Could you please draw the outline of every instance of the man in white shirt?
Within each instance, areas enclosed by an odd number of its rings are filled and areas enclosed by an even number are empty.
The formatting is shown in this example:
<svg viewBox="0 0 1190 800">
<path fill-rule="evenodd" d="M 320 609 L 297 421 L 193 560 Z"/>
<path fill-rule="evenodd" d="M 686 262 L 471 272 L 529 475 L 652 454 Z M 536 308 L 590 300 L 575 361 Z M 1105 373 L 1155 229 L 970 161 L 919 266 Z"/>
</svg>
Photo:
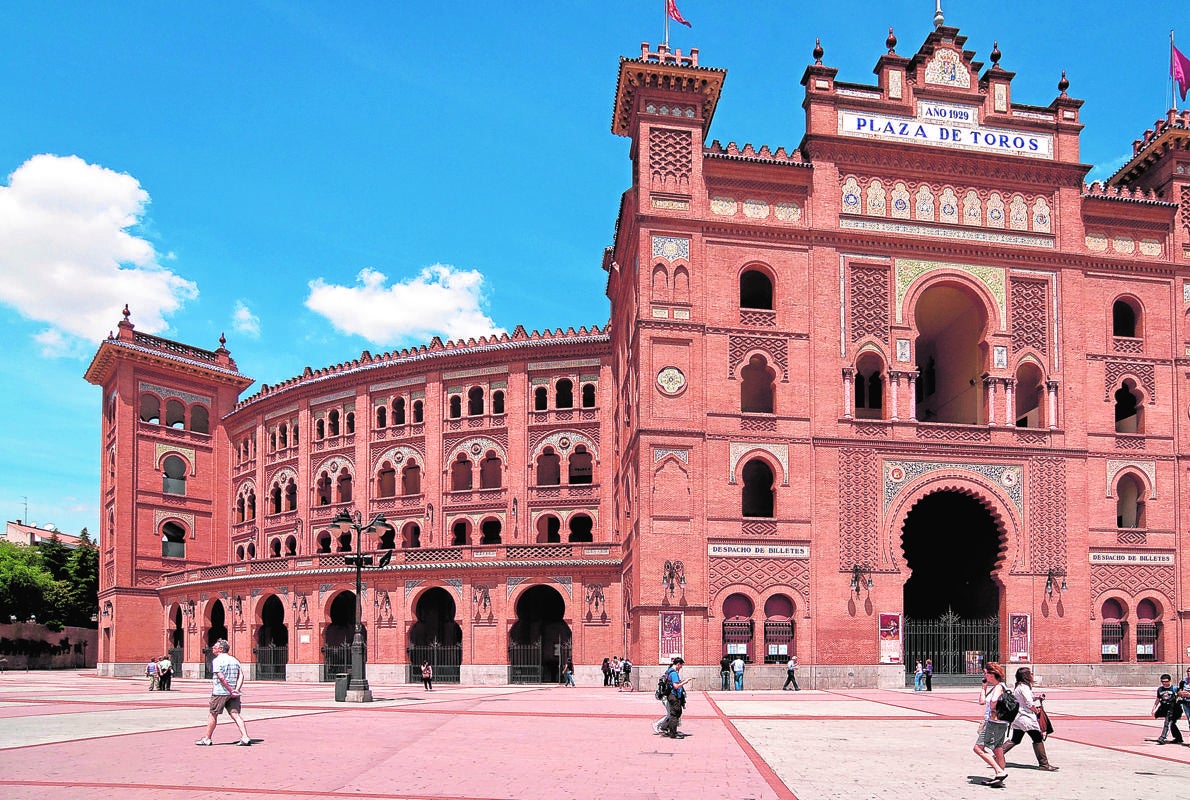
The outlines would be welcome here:
<svg viewBox="0 0 1190 800">
<path fill-rule="evenodd" d="M 741 655 L 737 655 L 736 659 L 732 663 L 732 668 L 734 675 L 735 691 L 743 691 L 743 679 L 745 663 Z"/>
<path fill-rule="evenodd" d="M 212 746 L 212 737 L 219 716 L 225 709 L 238 728 L 241 735 L 238 745 L 247 746 L 251 744 L 241 712 L 241 697 L 244 675 L 241 663 L 228 653 L 229 643 L 224 639 L 219 639 L 211 646 L 214 657 L 211 667 L 213 676 L 212 693 L 209 704 L 209 718 L 205 736 L 195 743 L 200 746 Z"/>
</svg>

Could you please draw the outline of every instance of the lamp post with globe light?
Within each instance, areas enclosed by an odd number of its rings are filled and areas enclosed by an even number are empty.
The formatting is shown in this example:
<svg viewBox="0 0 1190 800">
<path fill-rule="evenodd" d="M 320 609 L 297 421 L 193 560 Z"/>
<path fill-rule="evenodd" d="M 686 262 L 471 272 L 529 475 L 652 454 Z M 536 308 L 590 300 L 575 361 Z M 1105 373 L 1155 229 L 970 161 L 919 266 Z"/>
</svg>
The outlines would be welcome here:
<svg viewBox="0 0 1190 800">
<path fill-rule="evenodd" d="M 373 698 L 366 675 L 366 652 L 363 638 L 362 615 L 362 568 L 374 566 L 374 555 L 360 552 L 363 531 L 372 531 L 386 522 L 383 514 L 377 514 L 367 525 L 363 524 L 362 517 L 358 510 L 352 511 L 342 510 L 334 517 L 331 524 L 337 527 L 342 533 L 354 532 L 352 539 L 355 552 L 345 555 L 345 564 L 355 567 L 355 616 L 354 637 L 350 648 L 351 668 L 346 697 L 346 702 L 371 702 Z M 391 550 L 386 552 L 375 566 L 380 569 L 388 565 L 392 555 Z"/>
</svg>

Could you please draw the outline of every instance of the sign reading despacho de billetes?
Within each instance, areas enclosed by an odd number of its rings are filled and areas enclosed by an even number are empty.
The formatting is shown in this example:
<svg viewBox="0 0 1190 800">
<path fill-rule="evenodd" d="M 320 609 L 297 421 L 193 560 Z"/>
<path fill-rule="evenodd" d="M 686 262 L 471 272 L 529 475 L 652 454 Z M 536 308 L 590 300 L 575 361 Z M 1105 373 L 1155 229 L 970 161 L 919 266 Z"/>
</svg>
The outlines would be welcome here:
<svg viewBox="0 0 1190 800">
<path fill-rule="evenodd" d="M 1091 564 L 1135 564 L 1174 565 L 1174 554 L 1167 552 L 1137 551 L 1089 551 L 1089 560 Z"/>
<path fill-rule="evenodd" d="M 708 543 L 708 556 L 713 557 L 777 558 L 796 559 L 808 559 L 810 551 L 809 545 L 746 544 L 728 543 Z"/>
<path fill-rule="evenodd" d="M 926 145 L 1043 159 L 1054 158 L 1053 135 L 1012 130 L 980 125 L 978 121 L 978 108 L 971 106 L 921 101 L 918 105 L 918 114 L 914 117 L 845 110 L 838 110 L 838 131 L 840 135 L 888 141 L 917 143 Z"/>
</svg>

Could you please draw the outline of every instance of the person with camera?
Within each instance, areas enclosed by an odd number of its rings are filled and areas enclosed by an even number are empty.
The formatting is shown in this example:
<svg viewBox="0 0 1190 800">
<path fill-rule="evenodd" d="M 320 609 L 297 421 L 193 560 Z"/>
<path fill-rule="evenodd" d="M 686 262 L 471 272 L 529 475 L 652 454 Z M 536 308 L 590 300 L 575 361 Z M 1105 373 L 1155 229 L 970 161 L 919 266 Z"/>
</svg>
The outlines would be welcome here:
<svg viewBox="0 0 1190 800">
<path fill-rule="evenodd" d="M 1044 742 L 1045 737 L 1040 726 L 1038 716 L 1040 702 L 1044 701 L 1044 695 L 1035 696 L 1032 691 L 1034 678 L 1030 668 L 1022 667 L 1015 672 L 1015 685 L 1013 692 L 1020 706 L 1018 714 L 1010 726 L 1012 740 L 1004 744 L 1003 751 L 1006 755 L 1011 749 L 1022 742 L 1026 733 L 1030 737 L 1039 768 L 1043 771 L 1058 771 L 1057 767 L 1051 765 L 1048 759 Z"/>
<path fill-rule="evenodd" d="M 994 777 L 984 782 L 986 786 L 1001 787 L 1008 776 L 1005 768 L 1004 751 L 1004 744 L 1010 721 L 1000 719 L 997 713 L 997 705 L 1008 689 L 1004 681 L 1003 667 L 996 662 L 986 662 L 981 701 L 985 707 L 983 723 L 973 751 L 983 762 L 994 770 Z"/>
<path fill-rule="evenodd" d="M 1157 745 L 1164 745 L 1171 741 L 1176 744 L 1183 744 L 1183 738 L 1176 724 L 1182 713 L 1181 705 L 1178 701 L 1178 692 L 1172 685 L 1172 678 L 1170 674 L 1165 673 L 1160 676 L 1160 684 L 1157 689 L 1155 703 L 1152 711 L 1154 718 L 1164 720 L 1162 732 L 1156 741 Z"/>
</svg>

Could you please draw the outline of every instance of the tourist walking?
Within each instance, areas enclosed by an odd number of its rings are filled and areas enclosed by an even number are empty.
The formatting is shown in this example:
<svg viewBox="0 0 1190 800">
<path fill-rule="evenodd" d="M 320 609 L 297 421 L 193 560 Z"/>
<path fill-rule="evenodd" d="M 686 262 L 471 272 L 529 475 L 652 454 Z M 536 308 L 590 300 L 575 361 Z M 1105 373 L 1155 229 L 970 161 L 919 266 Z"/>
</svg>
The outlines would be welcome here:
<svg viewBox="0 0 1190 800">
<path fill-rule="evenodd" d="M 618 655 L 612 658 L 611 667 L 614 682 L 617 686 L 622 678 L 622 664 Z"/>
<path fill-rule="evenodd" d="M 612 686 L 612 671 L 610 665 L 610 658 L 605 657 L 602 662 L 601 669 L 604 679 L 604 686 Z"/>
<path fill-rule="evenodd" d="M 984 720 L 973 752 L 994 771 L 994 777 L 984 782 L 986 786 L 998 787 L 1003 785 L 1008 775 L 1005 768 L 1003 746 L 1010 723 L 1000 719 L 996 711 L 997 702 L 1008 690 L 1004 680 L 1004 674 L 1002 666 L 996 662 L 987 662 L 981 699 L 984 705 Z"/>
<path fill-rule="evenodd" d="M 431 663 L 426 659 L 421 666 L 421 674 L 424 690 L 431 692 L 432 688 L 433 672 Z"/>
<path fill-rule="evenodd" d="M 927 692 L 932 692 L 932 683 L 933 667 L 931 659 L 926 659 L 924 667 L 925 684 Z"/>
<path fill-rule="evenodd" d="M 737 655 L 736 659 L 732 661 L 731 667 L 734 675 L 735 687 L 735 691 L 742 691 L 745 665 L 742 655 Z"/>
<path fill-rule="evenodd" d="M 622 675 L 622 680 L 619 686 L 619 690 L 623 690 L 632 691 L 632 680 L 631 676 L 632 666 L 631 660 L 627 656 L 621 661 Z"/>
<path fill-rule="evenodd" d="M 787 690 L 791 684 L 794 691 L 800 691 L 796 679 L 796 670 L 798 662 L 796 655 L 791 655 L 787 663 L 787 678 L 781 690 Z"/>
<path fill-rule="evenodd" d="M 727 692 L 730 688 L 732 669 L 731 665 L 732 661 L 730 655 L 725 654 L 722 658 L 720 662 L 721 690 Z"/>
<path fill-rule="evenodd" d="M 914 691 L 919 692 L 924 690 L 924 669 L 922 661 L 918 659 L 915 664 L 914 681 Z"/>
<path fill-rule="evenodd" d="M 145 675 L 149 678 L 148 687 L 148 692 L 156 691 L 159 687 L 159 671 L 157 659 L 151 659 L 147 664 L 145 670 Z"/>
<path fill-rule="evenodd" d="M 694 680 L 693 678 L 684 681 L 681 677 L 680 672 L 684 665 L 684 659 L 675 656 L 667 674 L 672 686 L 667 702 L 667 715 L 660 727 L 661 736 L 678 739 L 686 736 L 677 731 L 686 702 L 686 685 Z"/>
<path fill-rule="evenodd" d="M 168 654 L 161 656 L 157 663 L 158 669 L 158 684 L 161 691 L 171 691 L 172 681 L 173 666 Z"/>
<path fill-rule="evenodd" d="M 575 687 L 576 685 L 573 678 L 574 668 L 573 661 L 568 658 L 563 669 L 563 686 Z"/>
<path fill-rule="evenodd" d="M 1176 724 L 1182 713 L 1181 703 L 1178 702 L 1177 691 L 1172 684 L 1172 678 L 1170 674 L 1166 673 L 1160 676 L 1160 684 L 1157 688 L 1155 702 L 1152 713 L 1155 718 L 1164 720 L 1161 734 L 1155 742 L 1159 745 L 1163 745 L 1171 741 L 1176 744 L 1183 744 L 1183 738 Z"/>
<path fill-rule="evenodd" d="M 1044 743 L 1045 737 L 1040 727 L 1038 716 L 1039 702 L 1032 692 L 1033 674 L 1029 668 L 1023 667 L 1016 671 L 1013 692 L 1020 707 L 1017 715 L 1010 727 L 1012 740 L 1004 744 L 1003 751 L 1006 755 L 1012 748 L 1021 743 L 1026 734 L 1030 737 L 1039 768 L 1043 771 L 1057 771 L 1058 768 L 1051 765 L 1048 759 Z"/>
<path fill-rule="evenodd" d="M 652 727 L 655 734 L 662 733 L 661 727 L 669 717 L 669 712 L 668 697 L 664 696 L 656 696 L 662 704 L 665 711 L 664 715 L 659 719 L 652 723 Z M 666 668 L 666 672 L 663 673 L 663 677 L 667 677 L 676 657 L 671 660 L 671 664 Z"/>
<path fill-rule="evenodd" d="M 212 646 L 213 659 L 211 664 L 212 676 L 212 692 L 209 702 L 209 717 L 205 736 L 195 743 L 200 746 L 211 746 L 213 734 L 220 715 L 225 709 L 238 728 L 241 736 L 237 744 L 245 747 L 251 744 L 242 715 L 241 695 L 245 676 L 240 661 L 229 654 L 229 643 L 224 639 L 219 639 Z"/>
<path fill-rule="evenodd" d="M 1179 681 L 1177 689 L 1177 693 L 1178 701 L 1182 708 L 1183 715 L 1190 721 L 1190 667 L 1186 671 L 1186 677 Z"/>
</svg>

